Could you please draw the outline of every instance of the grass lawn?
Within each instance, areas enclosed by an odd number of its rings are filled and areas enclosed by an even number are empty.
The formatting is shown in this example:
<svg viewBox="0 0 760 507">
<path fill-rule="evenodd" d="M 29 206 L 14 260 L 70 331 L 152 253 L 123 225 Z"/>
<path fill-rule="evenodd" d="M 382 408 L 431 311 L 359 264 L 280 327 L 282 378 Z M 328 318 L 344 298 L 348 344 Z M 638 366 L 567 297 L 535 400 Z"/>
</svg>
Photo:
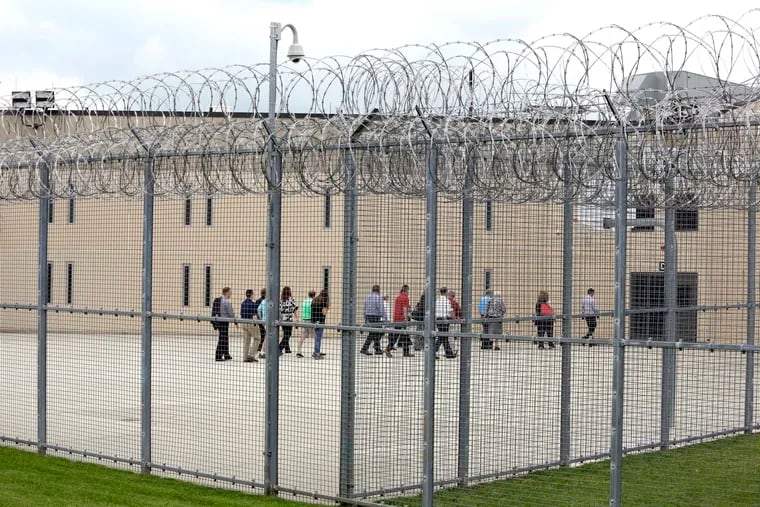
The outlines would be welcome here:
<svg viewBox="0 0 760 507">
<path fill-rule="evenodd" d="M 760 434 L 719 440 L 663 452 L 657 452 L 628 456 L 623 459 L 623 506 L 658 507 L 716 507 L 729 506 L 760 507 Z M 561 506 L 588 507 L 609 505 L 609 488 L 610 464 L 606 461 L 573 468 L 554 469 L 472 487 L 443 490 L 435 495 L 435 506 L 481 507 L 522 506 Z M 420 506 L 422 501 L 419 497 L 390 500 L 393 505 Z"/>
<path fill-rule="evenodd" d="M 200 486 L 177 480 L 149 476 L 53 457 L 46 457 L 10 448 L 0 447 L 0 506 L 218 506 L 293 507 L 307 504 Z M 628 456 L 623 460 L 623 506 L 674 507 L 760 506 L 760 434 L 720 440 L 669 451 Z M 545 471 L 473 487 L 443 490 L 436 494 L 435 506 L 479 507 L 514 506 L 606 506 L 609 502 L 609 462 L 599 462 L 578 467 Z M 393 505 L 420 506 L 419 496 L 384 501 Z"/>
<path fill-rule="evenodd" d="M 105 467 L 89 463 L 75 462 L 62 458 L 40 456 L 34 453 L 0 446 L 0 506 L 75 506 L 79 507 L 102 506 L 168 506 L 236 506 L 259 507 L 302 507 L 306 504 L 239 492 L 205 487 L 178 480 L 144 475 Z"/>
</svg>

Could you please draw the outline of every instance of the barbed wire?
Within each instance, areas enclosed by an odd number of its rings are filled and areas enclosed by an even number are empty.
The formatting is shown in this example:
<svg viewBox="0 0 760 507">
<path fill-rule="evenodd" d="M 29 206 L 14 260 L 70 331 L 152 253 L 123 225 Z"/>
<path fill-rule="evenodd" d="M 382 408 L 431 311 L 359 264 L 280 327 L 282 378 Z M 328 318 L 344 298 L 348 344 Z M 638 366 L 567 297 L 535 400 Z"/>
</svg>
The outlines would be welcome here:
<svg viewBox="0 0 760 507">
<path fill-rule="evenodd" d="M 423 195 L 427 152 L 434 145 L 438 154 L 438 188 L 444 198 L 458 199 L 467 194 L 507 202 L 549 201 L 571 194 L 578 202 L 609 203 L 616 171 L 613 161 L 614 145 L 624 130 L 628 143 L 631 196 L 654 204 L 666 203 L 665 181 L 699 205 L 746 206 L 746 183 L 758 177 L 758 126 L 760 122 L 760 10 L 751 10 L 736 20 L 710 15 L 683 26 L 656 22 L 631 31 L 614 25 L 577 37 L 564 33 L 530 42 L 504 39 L 482 44 L 461 42 L 370 51 L 355 57 L 334 57 L 278 66 L 276 144 L 283 157 L 283 191 L 319 193 L 345 190 L 348 160 L 355 165 L 360 193 L 390 193 L 411 197 Z M 259 193 L 267 190 L 266 169 L 271 138 L 264 124 L 268 85 L 268 66 L 261 64 L 169 73 L 55 90 L 56 109 L 14 109 L 9 99 L 0 100 L 0 199 L 36 199 L 39 194 L 40 166 L 49 166 L 54 196 L 141 195 L 144 166 L 149 160 L 155 176 L 155 194 L 170 196 Z"/>
</svg>

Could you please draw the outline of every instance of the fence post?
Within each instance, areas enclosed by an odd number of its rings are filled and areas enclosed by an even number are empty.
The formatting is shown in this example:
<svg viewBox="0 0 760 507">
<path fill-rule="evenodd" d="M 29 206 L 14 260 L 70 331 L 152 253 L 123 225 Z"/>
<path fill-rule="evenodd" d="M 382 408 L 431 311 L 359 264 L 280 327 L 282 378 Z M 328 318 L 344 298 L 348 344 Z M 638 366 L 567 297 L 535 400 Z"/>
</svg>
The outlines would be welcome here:
<svg viewBox="0 0 760 507">
<path fill-rule="evenodd" d="M 474 201 L 473 196 L 472 155 L 468 158 L 465 170 L 464 189 L 464 197 L 462 205 L 462 251 L 461 274 L 462 285 L 461 302 L 463 321 L 461 325 L 460 353 L 459 400 L 458 433 L 458 458 L 457 475 L 460 487 L 466 485 L 469 473 L 469 449 L 471 386 L 471 368 L 472 340 L 470 336 L 463 336 L 472 332 L 472 310 L 473 296 L 472 292 L 473 250 L 473 217 Z"/>
<path fill-rule="evenodd" d="M 39 211 L 38 234 L 38 323 L 37 378 L 37 441 L 39 454 L 46 454 L 47 440 L 47 307 L 49 294 L 48 287 L 49 282 L 48 269 L 48 242 L 50 202 L 50 167 L 48 158 L 40 152 L 41 162 L 38 166 L 39 174 Z M 35 149 L 39 147 L 37 142 L 32 138 L 31 142 Z"/>
<path fill-rule="evenodd" d="M 572 177 L 569 167 L 569 161 L 566 161 L 563 175 L 564 181 L 563 226 L 563 299 L 562 338 L 572 338 L 573 280 L 573 192 Z M 560 461 L 563 466 L 568 466 L 570 461 L 571 433 L 571 365 L 572 344 L 564 341 L 561 345 L 562 350 L 561 363 L 561 374 Z"/>
<path fill-rule="evenodd" d="M 154 169 L 155 160 L 153 149 L 144 141 L 136 127 L 132 127 L 131 132 L 146 152 L 146 157 L 143 169 L 143 232 L 141 308 L 141 385 L 141 472 L 148 475 L 151 471 L 152 427 L 152 304 L 154 205 L 155 176 Z"/>
<path fill-rule="evenodd" d="M 356 331 L 344 329 L 341 332 L 341 404 L 339 496 L 347 499 L 352 497 L 354 492 L 354 445 L 355 403 Z M 347 150 L 344 157 L 347 180 L 344 195 L 344 207 L 342 305 L 342 323 L 345 327 L 354 325 L 356 320 L 356 305 L 357 301 L 356 276 L 358 236 L 357 229 L 358 200 L 357 195 L 356 162 L 352 150 Z"/>
<path fill-rule="evenodd" d="M 152 324 L 153 248 L 154 204 L 154 157 L 150 152 L 145 162 L 144 171 L 143 246 L 142 259 L 143 264 L 142 275 L 141 328 L 141 473 L 150 473 L 151 468 L 152 428 Z"/>
<path fill-rule="evenodd" d="M 422 493 L 423 507 L 433 507 L 434 477 L 434 462 L 435 450 L 434 441 L 435 419 L 435 364 L 436 348 L 435 343 L 437 336 L 435 324 L 436 274 L 437 264 L 436 252 L 437 230 L 437 148 L 431 139 L 427 157 L 426 184 L 426 257 L 425 268 L 426 272 L 425 291 L 425 297 L 424 340 L 425 344 L 424 363 L 424 429 L 423 476 Z"/>
<path fill-rule="evenodd" d="M 616 146 L 616 163 L 618 175 L 615 185 L 616 219 L 615 238 L 615 289 L 614 312 L 613 369 L 612 418 L 611 422 L 610 467 L 611 471 L 610 482 L 610 507 L 617 507 L 621 506 L 622 486 L 623 424 L 624 398 L 624 354 L 626 295 L 627 210 L 628 187 L 627 174 L 627 146 L 624 127 L 621 127 L 621 134 Z"/>
<path fill-rule="evenodd" d="M 266 298 L 266 317 L 265 321 L 266 337 L 266 346 L 265 445 L 265 495 L 276 495 L 278 482 L 278 433 L 279 409 L 279 329 L 276 323 L 279 317 L 280 265 L 282 156 L 274 138 L 274 133 L 272 129 L 270 144 L 270 161 L 268 169 L 269 200 L 268 205 L 266 265 L 267 269 Z"/>
<path fill-rule="evenodd" d="M 754 345 L 755 341 L 756 307 L 756 277 L 757 211 L 757 179 L 753 178 L 750 183 L 748 194 L 749 205 L 747 215 L 748 230 L 747 237 L 748 243 L 747 260 L 747 345 Z M 746 355 L 745 390 L 745 398 L 744 419 L 745 433 L 749 434 L 753 432 L 754 406 L 754 352 L 750 350 Z"/>
<path fill-rule="evenodd" d="M 665 246 L 664 300 L 666 309 L 664 327 L 664 342 L 676 342 L 677 294 L 677 249 L 675 227 L 675 211 L 673 178 L 669 175 L 665 182 L 665 215 L 664 228 Z M 667 449 L 671 440 L 670 432 L 673 422 L 675 395 L 676 372 L 675 368 L 676 358 L 676 350 L 672 348 L 663 348 L 662 353 L 661 400 L 661 420 L 660 439 L 661 449 Z"/>
<path fill-rule="evenodd" d="M 277 50 L 281 27 L 279 23 L 270 23 L 270 45 L 268 115 L 265 125 L 269 137 L 268 146 L 267 180 L 268 202 L 266 257 L 267 278 L 266 283 L 266 307 L 265 326 L 266 342 L 265 447 L 264 482 L 266 495 L 276 495 L 278 482 L 278 433 L 279 411 L 279 330 L 277 323 L 279 316 L 280 275 L 281 261 L 281 242 L 282 154 L 279 148 L 276 137 Z"/>
</svg>

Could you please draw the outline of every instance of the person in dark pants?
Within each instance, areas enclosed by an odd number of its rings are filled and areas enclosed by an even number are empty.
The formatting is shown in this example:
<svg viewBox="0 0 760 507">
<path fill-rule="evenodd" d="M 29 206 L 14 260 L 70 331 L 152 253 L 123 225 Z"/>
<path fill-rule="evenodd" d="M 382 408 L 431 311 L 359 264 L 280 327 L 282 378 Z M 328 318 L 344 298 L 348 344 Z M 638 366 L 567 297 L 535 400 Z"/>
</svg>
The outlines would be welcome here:
<svg viewBox="0 0 760 507">
<path fill-rule="evenodd" d="M 259 344 L 257 350 L 260 354 L 260 357 L 266 357 L 262 355 L 261 356 L 264 343 L 266 336 L 266 328 L 264 324 L 259 324 Z M 257 318 L 259 318 L 259 314 L 258 311 L 261 304 L 266 298 L 266 288 L 260 290 L 260 297 L 254 301 L 254 310 L 256 313 Z"/>
<path fill-rule="evenodd" d="M 279 309 L 282 322 L 293 322 L 293 316 L 298 307 L 292 297 L 291 287 L 285 286 L 282 291 Z M 283 333 L 283 337 L 279 345 L 280 352 L 291 353 L 290 340 L 293 330 L 293 325 L 282 325 Z"/>
<path fill-rule="evenodd" d="M 218 341 L 215 354 L 215 361 L 223 361 L 233 359 L 229 352 L 229 322 L 223 321 L 217 322 L 218 337 Z M 222 292 L 222 296 L 220 312 L 220 317 L 235 319 L 235 314 L 230 300 L 231 294 L 231 287 L 225 287 Z"/>
<path fill-rule="evenodd" d="M 392 317 L 394 327 L 400 328 L 404 327 L 406 322 L 410 321 L 410 301 L 408 295 L 409 286 L 404 284 L 394 302 Z M 411 340 L 409 335 L 398 333 L 390 333 L 388 345 L 386 349 L 387 353 L 393 350 L 394 346 L 397 344 L 402 347 L 403 353 L 403 357 L 412 357 L 410 350 L 411 344 Z"/>
<path fill-rule="evenodd" d="M 385 313 L 384 303 L 380 291 L 380 286 L 376 283 L 372 288 L 372 292 L 366 297 L 364 305 L 364 310 L 365 322 L 370 325 L 378 325 L 383 320 Z M 376 355 L 381 355 L 383 352 L 380 341 L 383 334 L 375 331 L 369 333 L 360 351 L 361 354 L 370 355 L 369 348 L 370 344 L 374 344 L 374 350 Z M 385 353 L 388 357 L 392 357 L 390 350 L 386 349 Z"/>
<path fill-rule="evenodd" d="M 326 322 L 326 316 L 330 308 L 330 304 L 327 289 L 322 289 L 317 297 L 312 300 L 312 312 L 311 317 L 312 323 L 317 324 L 315 331 L 314 351 L 311 357 L 317 360 L 324 359 L 325 354 L 321 352 L 321 345 L 324 329 L 320 324 L 324 325 Z"/>
<path fill-rule="evenodd" d="M 535 315 L 546 318 L 533 320 L 537 328 L 538 344 L 538 349 L 544 349 L 544 342 L 539 339 L 543 337 L 552 338 L 554 327 L 553 317 L 555 313 L 549 302 L 548 292 L 544 290 L 539 292 L 535 308 Z M 549 348 L 555 348 L 554 342 L 548 342 Z"/>
<path fill-rule="evenodd" d="M 488 323 L 485 319 L 488 305 L 493 295 L 493 291 L 488 289 L 480 301 L 478 307 L 480 318 L 483 319 L 482 328 L 482 333 L 484 336 L 480 338 L 481 342 L 481 349 L 492 349 L 493 343 L 491 339 L 487 336 L 489 333 Z"/>
<path fill-rule="evenodd" d="M 448 297 L 448 291 L 446 287 L 439 289 L 439 295 L 436 300 L 435 311 L 436 326 L 439 333 L 448 333 L 450 328 L 450 321 L 453 316 L 453 310 Z M 445 352 L 445 357 L 450 359 L 456 357 L 456 353 L 452 349 L 448 336 L 438 336 L 435 345 L 436 354 L 442 344 Z"/>
<path fill-rule="evenodd" d="M 586 295 L 583 300 L 582 305 L 582 313 L 587 325 L 587 332 L 585 336 L 582 337 L 585 339 L 592 339 L 595 330 L 597 326 L 598 311 L 594 297 L 595 292 L 593 288 L 589 288 Z"/>
<path fill-rule="evenodd" d="M 415 327 L 416 330 L 420 331 L 424 330 L 425 302 L 425 294 L 423 293 L 417 303 L 412 313 L 412 320 L 419 322 Z M 424 338 L 420 335 L 413 335 L 410 337 L 413 342 L 414 350 L 418 351 L 422 351 L 424 347 Z"/>
</svg>

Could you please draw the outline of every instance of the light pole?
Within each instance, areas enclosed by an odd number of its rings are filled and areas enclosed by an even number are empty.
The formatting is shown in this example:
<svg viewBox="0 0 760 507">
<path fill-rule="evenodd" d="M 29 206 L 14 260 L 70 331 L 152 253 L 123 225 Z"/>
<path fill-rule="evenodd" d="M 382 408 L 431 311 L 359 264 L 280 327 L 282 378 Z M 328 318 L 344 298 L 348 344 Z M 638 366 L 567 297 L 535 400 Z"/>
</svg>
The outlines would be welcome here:
<svg viewBox="0 0 760 507">
<path fill-rule="evenodd" d="M 277 78 L 277 51 L 282 32 L 285 28 L 289 28 L 293 35 L 293 43 L 289 48 L 287 55 L 290 60 L 297 64 L 304 56 L 303 48 L 298 42 L 298 35 L 294 25 L 286 24 L 283 28 L 277 21 L 270 24 L 269 108 L 266 129 L 269 135 L 267 176 L 268 186 L 268 209 L 266 255 L 267 276 L 266 291 L 266 317 L 265 321 L 266 337 L 266 393 L 265 410 L 266 414 L 265 441 L 265 494 L 275 495 L 278 482 L 279 355 L 278 330 L 276 323 L 279 317 L 281 210 L 282 157 L 275 137 Z"/>
</svg>

